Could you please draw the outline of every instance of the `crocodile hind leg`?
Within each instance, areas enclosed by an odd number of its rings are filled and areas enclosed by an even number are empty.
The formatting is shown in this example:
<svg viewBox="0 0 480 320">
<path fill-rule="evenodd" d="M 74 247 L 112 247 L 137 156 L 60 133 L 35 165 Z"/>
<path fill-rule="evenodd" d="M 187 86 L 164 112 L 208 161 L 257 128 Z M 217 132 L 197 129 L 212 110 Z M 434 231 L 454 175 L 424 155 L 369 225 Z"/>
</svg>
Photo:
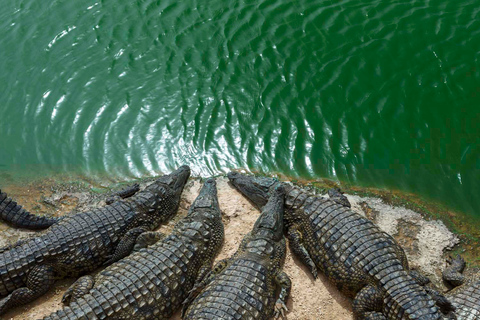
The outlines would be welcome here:
<svg viewBox="0 0 480 320">
<path fill-rule="evenodd" d="M 353 301 L 353 311 L 355 319 L 386 319 L 381 312 L 383 307 L 383 295 L 378 289 L 371 285 L 367 285 L 358 292 Z"/>
<path fill-rule="evenodd" d="M 36 299 L 48 291 L 54 283 L 56 279 L 53 267 L 46 265 L 40 265 L 34 267 L 30 272 L 27 278 L 26 287 L 20 288 L 15 290 L 8 296 L 0 300 L 0 315 L 4 313 L 8 310 L 14 307 L 26 304 Z"/>
<path fill-rule="evenodd" d="M 302 243 L 302 236 L 301 232 L 294 228 L 289 228 L 287 236 L 289 240 L 289 244 L 291 249 L 294 253 L 301 261 L 303 263 L 308 266 L 311 272 L 314 279 L 318 277 L 317 267 L 316 266 L 305 247 Z"/>
<path fill-rule="evenodd" d="M 436 290 L 430 287 L 426 287 L 424 288 L 428 295 L 434 300 L 436 305 L 438 306 L 440 310 L 444 315 L 448 315 L 456 310 L 456 309 L 448 299 L 442 294 Z"/>
<path fill-rule="evenodd" d="M 415 270 L 409 270 L 408 273 L 414 280 L 418 284 L 424 288 L 424 289 L 435 302 L 440 309 L 442 313 L 447 314 L 451 312 L 455 311 L 455 308 L 447 298 L 437 290 L 430 286 L 426 286 L 432 282 L 429 278 L 419 272 Z"/>
<path fill-rule="evenodd" d="M 276 319 L 280 317 L 285 318 L 285 312 L 288 312 L 288 309 L 286 305 L 287 300 L 290 294 L 291 288 L 291 281 L 289 277 L 286 273 L 282 271 L 282 272 L 278 273 L 275 279 L 275 281 L 280 288 L 281 288 L 280 293 L 275 305 L 274 318 Z"/>
<path fill-rule="evenodd" d="M 91 288 L 93 288 L 95 282 L 94 277 L 90 275 L 85 276 L 81 277 L 74 283 L 69 287 L 65 293 L 62 298 L 62 304 L 68 305 L 84 295 L 89 292 Z"/>
<path fill-rule="evenodd" d="M 465 260 L 459 255 L 455 258 L 449 256 L 447 260 L 448 267 L 442 272 L 442 276 L 443 280 L 452 286 L 455 287 L 459 286 L 465 283 L 466 279 L 463 273 L 466 266 Z"/>
</svg>

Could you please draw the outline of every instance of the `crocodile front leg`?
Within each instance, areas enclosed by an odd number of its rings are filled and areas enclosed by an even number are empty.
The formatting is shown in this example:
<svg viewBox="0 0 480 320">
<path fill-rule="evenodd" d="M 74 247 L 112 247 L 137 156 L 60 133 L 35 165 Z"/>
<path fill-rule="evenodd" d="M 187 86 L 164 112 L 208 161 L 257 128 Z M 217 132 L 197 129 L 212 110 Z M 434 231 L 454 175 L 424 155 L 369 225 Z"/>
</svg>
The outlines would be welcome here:
<svg viewBox="0 0 480 320">
<path fill-rule="evenodd" d="M 337 203 L 346 207 L 351 208 L 351 205 L 347 197 L 343 194 L 339 188 L 332 188 L 328 190 L 328 194 L 330 198 L 331 199 Z"/>
<path fill-rule="evenodd" d="M 353 301 L 353 311 L 355 319 L 379 319 L 386 319 L 384 315 L 381 313 L 383 305 L 383 295 L 378 289 L 371 285 L 367 285 L 358 292 Z"/>
<path fill-rule="evenodd" d="M 25 238 L 27 239 L 22 239 L 17 241 L 16 243 L 2 247 L 1 249 L 0 247 L 0 253 L 2 253 L 4 252 L 20 246 L 30 241 L 30 238 Z"/>
<path fill-rule="evenodd" d="M 202 290 L 214 279 L 216 275 L 223 271 L 228 265 L 228 261 L 232 258 L 227 258 L 219 261 L 212 269 L 211 265 L 205 264 L 202 266 L 196 279 L 195 283 L 193 287 L 190 291 L 188 296 L 183 303 L 182 312 L 182 317 L 184 316 L 189 306 Z"/>
<path fill-rule="evenodd" d="M 382 313 L 378 312 L 370 312 L 365 316 L 364 320 L 387 320 L 387 319 Z"/>
<path fill-rule="evenodd" d="M 4 313 L 11 308 L 29 303 L 47 292 L 53 285 L 56 279 L 53 267 L 46 265 L 39 265 L 34 267 L 29 273 L 25 287 L 14 290 L 11 294 L 1 300 L 0 301 L 0 315 Z"/>
<path fill-rule="evenodd" d="M 151 231 L 147 231 L 142 233 L 137 237 L 136 242 L 134 246 L 134 251 L 138 251 L 143 248 L 145 248 L 158 242 L 166 237 L 166 235 L 160 232 Z"/>
<path fill-rule="evenodd" d="M 308 266 L 312 275 L 314 279 L 317 279 L 318 275 L 316 266 L 302 242 L 302 236 L 301 232 L 297 229 L 293 227 L 288 229 L 287 237 L 289 240 L 289 244 L 291 249 L 294 253 L 301 261 L 303 263 Z"/>
<path fill-rule="evenodd" d="M 210 269 L 202 275 L 202 272 L 200 272 L 196 282 L 195 283 L 194 288 L 190 291 L 200 291 L 214 279 L 216 275 L 220 273 L 227 267 L 229 262 L 232 258 L 226 258 L 217 262 L 214 267 L 210 270 Z"/>
<path fill-rule="evenodd" d="M 90 275 L 87 275 L 80 278 L 68 288 L 62 298 L 62 304 L 68 305 L 84 295 L 89 292 L 91 288 L 95 285 L 94 277 Z"/>
<path fill-rule="evenodd" d="M 115 202 L 116 201 L 130 197 L 136 194 L 140 189 L 140 185 L 137 183 L 133 184 L 135 185 L 129 186 L 127 187 L 118 192 L 117 192 L 112 196 L 106 199 L 106 204 L 109 205 Z"/>
<path fill-rule="evenodd" d="M 109 265 L 129 255 L 133 250 L 136 243 L 137 239 L 140 235 L 148 230 L 148 227 L 137 227 L 130 230 L 124 235 L 116 247 L 114 252 L 104 264 L 105 265 Z"/>
<path fill-rule="evenodd" d="M 282 272 L 278 273 L 275 279 L 276 284 L 281 288 L 280 293 L 275 305 L 274 318 L 276 319 L 280 317 L 280 316 L 285 317 L 285 312 L 288 312 L 288 309 L 286 305 L 286 302 L 290 294 L 291 288 L 291 281 L 289 277 L 286 273 L 282 271 Z"/>
</svg>

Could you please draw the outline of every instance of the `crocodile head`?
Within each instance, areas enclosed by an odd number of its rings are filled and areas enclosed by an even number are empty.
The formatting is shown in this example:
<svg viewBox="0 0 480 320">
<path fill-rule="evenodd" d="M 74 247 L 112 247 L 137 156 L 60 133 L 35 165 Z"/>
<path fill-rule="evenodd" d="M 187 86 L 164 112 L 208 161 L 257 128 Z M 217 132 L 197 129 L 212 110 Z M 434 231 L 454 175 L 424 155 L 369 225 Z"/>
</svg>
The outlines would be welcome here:
<svg viewBox="0 0 480 320">
<path fill-rule="evenodd" d="M 208 178 L 205 182 L 197 197 L 193 203 L 190 207 L 189 211 L 189 215 L 195 214 L 197 212 L 201 212 L 200 208 L 211 209 L 208 211 L 218 215 L 221 219 L 221 213 L 218 202 L 217 194 L 216 181 L 212 178 Z"/>
<path fill-rule="evenodd" d="M 202 252 L 209 259 L 213 259 L 218 252 L 223 242 L 224 236 L 224 226 L 222 220 L 222 216 L 217 197 L 216 179 L 208 178 L 205 182 L 197 197 L 190 207 L 186 218 L 182 219 L 181 227 L 185 228 L 184 235 L 188 235 L 189 238 L 197 243 L 200 248 L 204 246 L 206 250 Z"/>
<path fill-rule="evenodd" d="M 190 175 L 190 169 L 188 165 L 183 165 L 176 170 L 171 173 L 167 175 L 162 176 L 156 180 L 153 184 L 148 186 L 145 190 L 149 189 L 152 191 L 158 190 L 162 186 L 168 186 L 175 194 L 179 196 L 181 194 L 184 187 Z"/>
<path fill-rule="evenodd" d="M 162 176 L 149 185 L 142 191 L 136 194 L 133 199 L 140 211 L 144 213 L 142 218 L 146 223 L 151 224 L 155 227 L 159 224 L 171 218 L 177 211 L 180 201 L 181 194 L 190 174 L 190 168 L 185 165 L 167 175 Z"/>
<path fill-rule="evenodd" d="M 260 209 L 264 207 L 268 200 L 270 195 L 275 188 L 275 186 L 279 183 L 277 179 L 266 177 L 258 177 L 246 175 L 231 171 L 227 174 L 228 178 L 231 184 L 249 199 L 256 206 Z"/>
<path fill-rule="evenodd" d="M 284 208 L 285 190 L 282 185 L 277 185 L 273 191 L 268 201 L 264 207 L 260 216 L 257 220 L 255 224 L 251 233 L 254 237 L 259 236 L 263 238 L 268 238 L 277 241 L 281 240 L 283 236 L 283 218 Z"/>
</svg>

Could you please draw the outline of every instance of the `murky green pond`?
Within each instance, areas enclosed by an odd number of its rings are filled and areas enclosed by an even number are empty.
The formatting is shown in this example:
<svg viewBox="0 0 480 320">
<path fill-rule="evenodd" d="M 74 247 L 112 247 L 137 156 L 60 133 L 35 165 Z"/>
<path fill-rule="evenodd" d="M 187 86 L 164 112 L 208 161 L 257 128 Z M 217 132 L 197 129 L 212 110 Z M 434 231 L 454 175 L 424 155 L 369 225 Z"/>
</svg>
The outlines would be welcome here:
<svg viewBox="0 0 480 320">
<path fill-rule="evenodd" d="M 0 181 L 13 181 L 21 176 L 46 176 L 51 172 L 78 172 L 89 175 L 106 174 L 121 178 L 151 175 L 183 163 L 189 164 L 197 175 L 210 175 L 240 167 L 309 178 L 327 177 L 354 184 L 412 191 L 461 211 L 480 215 L 480 2 L 472 0 L 347 1 L 303 0 L 292 1 L 98 0 L 13 0 L 3 2 L 0 11 Z"/>
</svg>

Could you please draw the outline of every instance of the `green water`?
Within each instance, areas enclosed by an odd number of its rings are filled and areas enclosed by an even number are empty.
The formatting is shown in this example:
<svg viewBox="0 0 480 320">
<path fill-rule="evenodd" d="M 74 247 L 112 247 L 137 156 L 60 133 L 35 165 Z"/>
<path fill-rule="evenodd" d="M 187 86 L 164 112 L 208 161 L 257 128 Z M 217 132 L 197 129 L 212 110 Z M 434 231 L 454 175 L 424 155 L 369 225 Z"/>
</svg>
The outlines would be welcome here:
<svg viewBox="0 0 480 320">
<path fill-rule="evenodd" d="M 52 172 L 77 172 L 93 176 L 106 173 L 121 178 L 153 175 L 186 162 L 199 175 L 216 174 L 240 167 L 309 178 L 327 177 L 360 185 L 411 191 L 467 213 L 480 214 L 480 2 L 471 0 L 385 1 L 331 1 L 309 0 L 287 1 L 101 0 L 12 0 L 3 1 L 0 12 L 0 180 L 11 181 L 23 175 L 46 176 Z"/>
</svg>

